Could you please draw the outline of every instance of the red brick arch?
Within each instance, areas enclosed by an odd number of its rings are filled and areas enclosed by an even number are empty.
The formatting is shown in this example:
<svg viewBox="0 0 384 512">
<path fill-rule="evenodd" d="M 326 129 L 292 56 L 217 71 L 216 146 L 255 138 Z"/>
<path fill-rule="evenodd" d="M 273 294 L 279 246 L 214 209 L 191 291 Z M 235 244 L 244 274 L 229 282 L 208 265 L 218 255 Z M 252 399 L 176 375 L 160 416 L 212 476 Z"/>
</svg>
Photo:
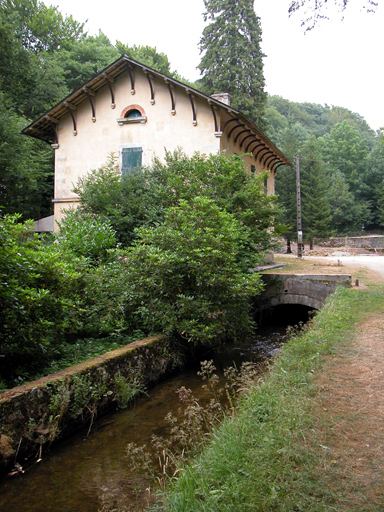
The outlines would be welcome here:
<svg viewBox="0 0 384 512">
<path fill-rule="evenodd" d="M 141 114 L 142 117 L 146 117 L 144 116 L 146 115 L 144 109 L 139 105 L 135 104 L 125 107 L 122 111 L 120 117 L 121 119 L 125 118 L 126 114 L 130 111 L 133 110 L 138 110 Z"/>
</svg>

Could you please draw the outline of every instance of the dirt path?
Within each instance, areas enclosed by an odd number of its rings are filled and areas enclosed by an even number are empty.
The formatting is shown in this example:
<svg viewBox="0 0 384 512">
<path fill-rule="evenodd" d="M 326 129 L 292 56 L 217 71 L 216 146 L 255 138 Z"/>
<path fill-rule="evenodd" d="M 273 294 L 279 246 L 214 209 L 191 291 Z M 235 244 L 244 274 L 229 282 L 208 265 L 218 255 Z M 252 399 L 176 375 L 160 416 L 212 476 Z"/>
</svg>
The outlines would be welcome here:
<svg viewBox="0 0 384 512">
<path fill-rule="evenodd" d="M 319 435 L 325 452 L 324 465 L 320 470 L 319 479 L 336 493 L 337 510 L 344 511 L 384 510 L 384 326 L 384 313 L 376 315 L 360 325 L 350 350 L 340 357 L 333 359 L 329 368 L 318 378 L 321 391 L 320 409 L 319 414 L 325 421 L 326 428 L 320 430 Z"/>
<path fill-rule="evenodd" d="M 335 511 L 363 512 L 384 511 L 384 303 L 382 310 L 359 325 L 347 351 L 335 358 L 330 359 L 326 369 L 320 375 L 318 381 L 320 392 L 318 402 L 318 414 L 324 427 L 319 428 L 318 435 L 319 443 L 324 449 L 324 464 L 318 471 L 319 484 L 328 491 L 334 494 Z M 340 271 L 352 274 L 353 278 L 364 276 L 371 282 L 384 281 L 384 256 L 341 256 L 322 258 L 305 257 L 306 272 Z"/>
</svg>

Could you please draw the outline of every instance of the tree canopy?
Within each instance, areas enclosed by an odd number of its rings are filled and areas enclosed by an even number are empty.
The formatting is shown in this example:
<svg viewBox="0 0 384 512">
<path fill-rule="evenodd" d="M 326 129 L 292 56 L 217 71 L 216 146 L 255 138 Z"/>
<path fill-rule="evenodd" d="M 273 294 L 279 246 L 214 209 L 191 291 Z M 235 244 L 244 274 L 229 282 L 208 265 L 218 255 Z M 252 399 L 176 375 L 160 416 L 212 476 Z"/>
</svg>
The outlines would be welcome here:
<svg viewBox="0 0 384 512">
<path fill-rule="evenodd" d="M 230 94 L 232 106 L 240 110 L 256 123 L 260 128 L 264 128 L 264 120 L 266 101 L 266 94 L 264 90 L 263 55 L 261 48 L 261 32 L 260 20 L 256 15 L 254 9 L 254 0 L 245 0 L 241 2 L 234 0 L 204 0 L 205 10 L 204 19 L 210 23 L 204 28 L 200 43 L 200 50 L 203 55 L 199 66 L 202 76 L 200 82 L 205 93 L 209 94 L 226 92 Z"/>
<path fill-rule="evenodd" d="M 302 13 L 302 25 L 307 30 L 313 29 L 320 20 L 329 19 L 327 9 L 330 5 L 336 7 L 339 12 L 343 12 L 348 6 L 351 3 L 351 0 L 334 0 L 330 1 L 326 0 L 291 0 L 288 11 L 291 15 L 292 14 L 298 11 Z M 374 12 L 378 4 L 378 0 L 360 0 L 361 7 L 368 12 Z M 357 0 L 352 0 L 354 3 Z"/>
<path fill-rule="evenodd" d="M 50 215 L 52 211 L 53 183 L 53 150 L 46 144 L 20 134 L 21 129 L 37 118 L 119 57 L 123 53 L 165 74 L 174 75 L 170 70 L 170 64 L 166 56 L 150 46 L 128 46 L 118 41 L 114 46 L 106 35 L 101 32 L 94 36 L 87 35 L 84 31 L 84 23 L 76 21 L 70 16 L 63 16 L 57 7 L 49 6 L 38 0 L 0 0 L 0 205 L 3 213 L 21 213 L 23 219 L 31 218 L 36 219 Z"/>
</svg>

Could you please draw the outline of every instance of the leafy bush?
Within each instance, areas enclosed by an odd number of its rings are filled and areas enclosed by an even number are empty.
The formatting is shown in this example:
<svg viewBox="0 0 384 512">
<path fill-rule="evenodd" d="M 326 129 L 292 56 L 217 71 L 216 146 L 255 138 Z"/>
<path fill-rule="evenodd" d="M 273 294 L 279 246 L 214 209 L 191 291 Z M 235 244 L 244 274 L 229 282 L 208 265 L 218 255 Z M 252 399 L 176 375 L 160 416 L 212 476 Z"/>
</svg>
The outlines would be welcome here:
<svg viewBox="0 0 384 512">
<path fill-rule="evenodd" d="M 198 196 L 207 196 L 224 210 L 234 215 L 242 225 L 243 233 L 239 242 L 238 261 L 242 263 L 243 269 L 257 265 L 266 250 L 270 249 L 273 243 L 273 233 L 278 212 L 275 197 L 264 194 L 264 185 L 265 173 L 252 175 L 246 171 L 242 159 L 236 155 L 228 157 L 224 153 L 210 156 L 196 153 L 190 158 L 179 149 L 172 153 L 166 152 L 165 162 L 155 159 L 151 167 L 121 176 L 116 164 L 116 158 L 111 154 L 105 166 L 90 173 L 79 180 L 74 190 L 80 197 L 82 211 L 98 215 L 103 219 L 108 219 L 115 230 L 120 242 L 125 246 L 131 245 L 137 236 L 137 228 L 153 226 L 163 221 L 166 210 L 170 207 L 179 205 L 180 200 L 189 200 Z"/>
<path fill-rule="evenodd" d="M 132 294 L 131 291 L 131 282 L 126 263 L 127 259 L 120 255 L 122 252 L 110 251 L 110 260 L 93 268 L 89 269 L 85 277 L 84 299 L 86 304 L 86 313 L 84 316 L 84 328 L 87 333 L 95 336 L 106 335 L 110 333 L 120 334 L 121 333 L 131 332 L 136 328 L 131 313 Z"/>
<path fill-rule="evenodd" d="M 210 343 L 226 334 L 236 339 L 249 333 L 252 329 L 252 322 L 249 312 L 249 298 L 259 292 L 261 285 L 258 275 L 242 273 L 236 262 L 239 244 L 242 234 L 241 226 L 234 216 L 222 210 L 210 199 L 203 197 L 194 197 L 190 202 L 182 201 L 178 207 L 169 208 L 166 213 L 164 223 L 152 228 L 140 228 L 137 232 L 139 238 L 123 260 L 123 266 L 129 277 L 130 300 L 134 302 L 134 315 L 150 330 L 160 330 L 170 334 L 177 334 L 194 341 Z"/>
<path fill-rule="evenodd" d="M 62 250 L 68 250 L 72 251 L 78 256 L 83 256 L 92 260 L 105 260 L 107 257 L 107 250 L 117 245 L 116 234 L 108 220 L 104 221 L 97 217 L 89 213 L 82 213 L 76 210 L 67 210 L 65 216 L 62 221 L 57 223 L 60 230 L 56 238 Z"/>
<path fill-rule="evenodd" d="M 18 223 L 19 215 L 7 215 L 0 218 L 0 372 L 3 379 L 17 372 L 17 367 L 32 368 L 48 358 L 51 352 L 58 349 L 66 333 L 74 332 L 78 326 L 81 308 L 80 291 L 82 284 L 76 258 L 67 261 L 55 246 L 41 238 L 33 231 L 33 222 Z"/>
<path fill-rule="evenodd" d="M 163 219 L 164 209 L 159 192 L 150 181 L 146 172 L 135 171 L 122 176 L 117 166 L 116 157 L 111 153 L 106 164 L 98 169 L 92 170 L 85 176 L 79 179 L 73 191 L 79 195 L 81 201 L 79 210 L 86 213 L 96 215 L 103 221 L 108 221 L 117 234 L 119 242 L 126 246 L 131 245 L 135 236 L 134 229 L 144 225 L 151 225 Z"/>
</svg>

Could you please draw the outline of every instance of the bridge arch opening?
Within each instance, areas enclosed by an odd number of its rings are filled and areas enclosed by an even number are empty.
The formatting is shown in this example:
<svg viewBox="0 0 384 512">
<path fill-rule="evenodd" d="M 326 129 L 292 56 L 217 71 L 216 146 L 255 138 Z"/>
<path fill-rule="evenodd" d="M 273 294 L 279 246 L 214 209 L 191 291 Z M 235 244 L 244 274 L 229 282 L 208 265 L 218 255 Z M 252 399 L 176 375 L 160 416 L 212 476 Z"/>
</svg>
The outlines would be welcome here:
<svg viewBox="0 0 384 512">
<path fill-rule="evenodd" d="M 316 313 L 317 309 L 305 305 L 297 304 L 280 304 L 257 312 L 255 319 L 259 327 L 267 327 L 274 326 L 285 327 L 297 325 L 301 322 L 304 323 L 308 322 Z"/>
</svg>

